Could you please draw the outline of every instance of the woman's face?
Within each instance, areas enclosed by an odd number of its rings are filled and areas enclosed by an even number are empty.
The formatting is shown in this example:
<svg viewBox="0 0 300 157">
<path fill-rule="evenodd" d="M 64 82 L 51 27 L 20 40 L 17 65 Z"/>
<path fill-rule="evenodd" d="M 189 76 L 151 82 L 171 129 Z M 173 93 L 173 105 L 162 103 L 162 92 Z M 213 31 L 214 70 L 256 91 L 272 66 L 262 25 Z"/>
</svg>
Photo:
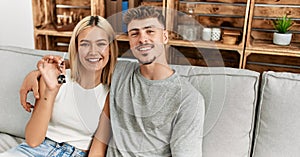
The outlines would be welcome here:
<svg viewBox="0 0 300 157">
<path fill-rule="evenodd" d="M 105 67 L 108 62 L 109 58 L 109 42 L 107 33 L 102 29 L 98 27 L 94 26 L 86 29 L 81 32 L 78 36 L 78 54 L 81 67 L 80 69 L 83 69 L 89 72 L 93 72 L 101 70 Z"/>
</svg>

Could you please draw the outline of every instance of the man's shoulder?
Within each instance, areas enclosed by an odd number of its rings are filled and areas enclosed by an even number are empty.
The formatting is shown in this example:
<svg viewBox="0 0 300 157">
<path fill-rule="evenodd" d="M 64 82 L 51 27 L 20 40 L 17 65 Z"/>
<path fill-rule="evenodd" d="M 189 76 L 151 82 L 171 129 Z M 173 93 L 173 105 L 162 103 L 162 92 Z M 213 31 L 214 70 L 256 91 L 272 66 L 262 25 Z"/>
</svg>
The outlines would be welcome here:
<svg viewBox="0 0 300 157">
<path fill-rule="evenodd" d="M 194 99 L 196 98 L 200 99 L 204 99 L 202 93 L 190 82 L 187 78 L 180 75 L 176 74 L 178 78 L 179 82 L 178 81 L 181 91 L 182 89 L 182 96 L 188 98 Z"/>
<path fill-rule="evenodd" d="M 125 60 L 118 60 L 115 68 L 115 71 L 121 71 L 128 70 L 132 70 L 139 66 L 138 62 L 131 61 Z"/>
</svg>

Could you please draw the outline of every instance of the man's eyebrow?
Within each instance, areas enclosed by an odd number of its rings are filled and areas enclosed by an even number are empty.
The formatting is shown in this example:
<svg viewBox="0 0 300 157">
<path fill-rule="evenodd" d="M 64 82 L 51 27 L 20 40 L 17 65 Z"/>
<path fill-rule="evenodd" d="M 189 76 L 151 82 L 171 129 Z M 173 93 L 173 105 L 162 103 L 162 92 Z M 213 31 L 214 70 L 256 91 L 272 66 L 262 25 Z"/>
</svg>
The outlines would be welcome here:
<svg viewBox="0 0 300 157">
<path fill-rule="evenodd" d="M 154 25 L 148 25 L 150 26 L 146 26 L 142 28 L 140 29 L 145 29 L 154 28 L 159 28 Z M 141 30 L 139 29 L 141 28 L 134 28 L 130 30 L 127 32 L 136 31 Z"/>
</svg>

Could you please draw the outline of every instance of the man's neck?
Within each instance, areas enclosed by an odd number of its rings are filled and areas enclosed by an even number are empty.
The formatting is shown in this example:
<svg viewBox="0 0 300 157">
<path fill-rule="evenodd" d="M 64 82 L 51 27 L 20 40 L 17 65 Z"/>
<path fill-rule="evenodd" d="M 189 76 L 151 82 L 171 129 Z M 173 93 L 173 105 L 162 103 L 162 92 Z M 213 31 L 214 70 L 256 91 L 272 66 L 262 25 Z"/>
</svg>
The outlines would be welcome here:
<svg viewBox="0 0 300 157">
<path fill-rule="evenodd" d="M 167 78 L 171 76 L 174 72 L 169 66 L 168 64 L 164 63 L 150 63 L 152 64 L 144 65 L 140 65 L 141 74 L 146 78 L 150 80 L 162 80 Z"/>
</svg>

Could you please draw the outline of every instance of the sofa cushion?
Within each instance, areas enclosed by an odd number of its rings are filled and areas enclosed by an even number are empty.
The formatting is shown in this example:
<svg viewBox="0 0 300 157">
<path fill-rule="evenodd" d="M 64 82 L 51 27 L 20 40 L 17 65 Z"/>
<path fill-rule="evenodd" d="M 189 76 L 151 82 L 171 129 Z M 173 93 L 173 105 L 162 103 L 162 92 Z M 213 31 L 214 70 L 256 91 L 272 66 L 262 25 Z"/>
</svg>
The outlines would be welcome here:
<svg viewBox="0 0 300 157">
<path fill-rule="evenodd" d="M 11 148 L 16 146 L 24 141 L 24 139 L 22 138 L 12 136 L 4 133 L 0 133 L 0 153 L 6 151 Z"/>
<path fill-rule="evenodd" d="M 64 55 L 60 52 L 36 50 L 28 49 L 13 47 L 0 46 L 0 50 L 1 58 L 0 56 L 1 69 L 1 73 L 0 98 L 0 132 L 6 133 L 20 137 L 24 137 L 24 130 L 27 122 L 30 116 L 30 113 L 26 112 L 22 107 L 20 103 L 19 94 L 19 90 L 24 78 L 28 73 L 36 68 L 36 64 L 38 60 L 40 60 L 43 55 L 49 54 Z M 29 101 L 33 103 L 33 96 L 32 93 L 29 97 Z"/>
<path fill-rule="evenodd" d="M 261 92 L 261 98 L 259 103 L 259 107 L 256 133 L 255 138 L 255 142 L 253 156 L 256 157 L 264 157 L 268 156 L 273 157 L 291 157 L 300 156 L 300 122 L 299 124 L 300 116 L 300 75 L 296 74 L 279 72 L 264 72 L 262 77 Z"/>
<path fill-rule="evenodd" d="M 206 114 L 205 118 L 204 127 L 203 152 L 203 157 L 216 157 L 220 156 L 225 157 L 249 157 L 251 152 L 252 138 L 254 124 L 255 110 L 257 98 L 259 79 L 259 73 L 252 71 L 241 69 L 226 68 L 222 67 L 215 68 L 211 68 L 195 66 L 174 66 L 172 67 L 181 75 L 186 78 L 201 92 L 205 99 Z"/>
</svg>

